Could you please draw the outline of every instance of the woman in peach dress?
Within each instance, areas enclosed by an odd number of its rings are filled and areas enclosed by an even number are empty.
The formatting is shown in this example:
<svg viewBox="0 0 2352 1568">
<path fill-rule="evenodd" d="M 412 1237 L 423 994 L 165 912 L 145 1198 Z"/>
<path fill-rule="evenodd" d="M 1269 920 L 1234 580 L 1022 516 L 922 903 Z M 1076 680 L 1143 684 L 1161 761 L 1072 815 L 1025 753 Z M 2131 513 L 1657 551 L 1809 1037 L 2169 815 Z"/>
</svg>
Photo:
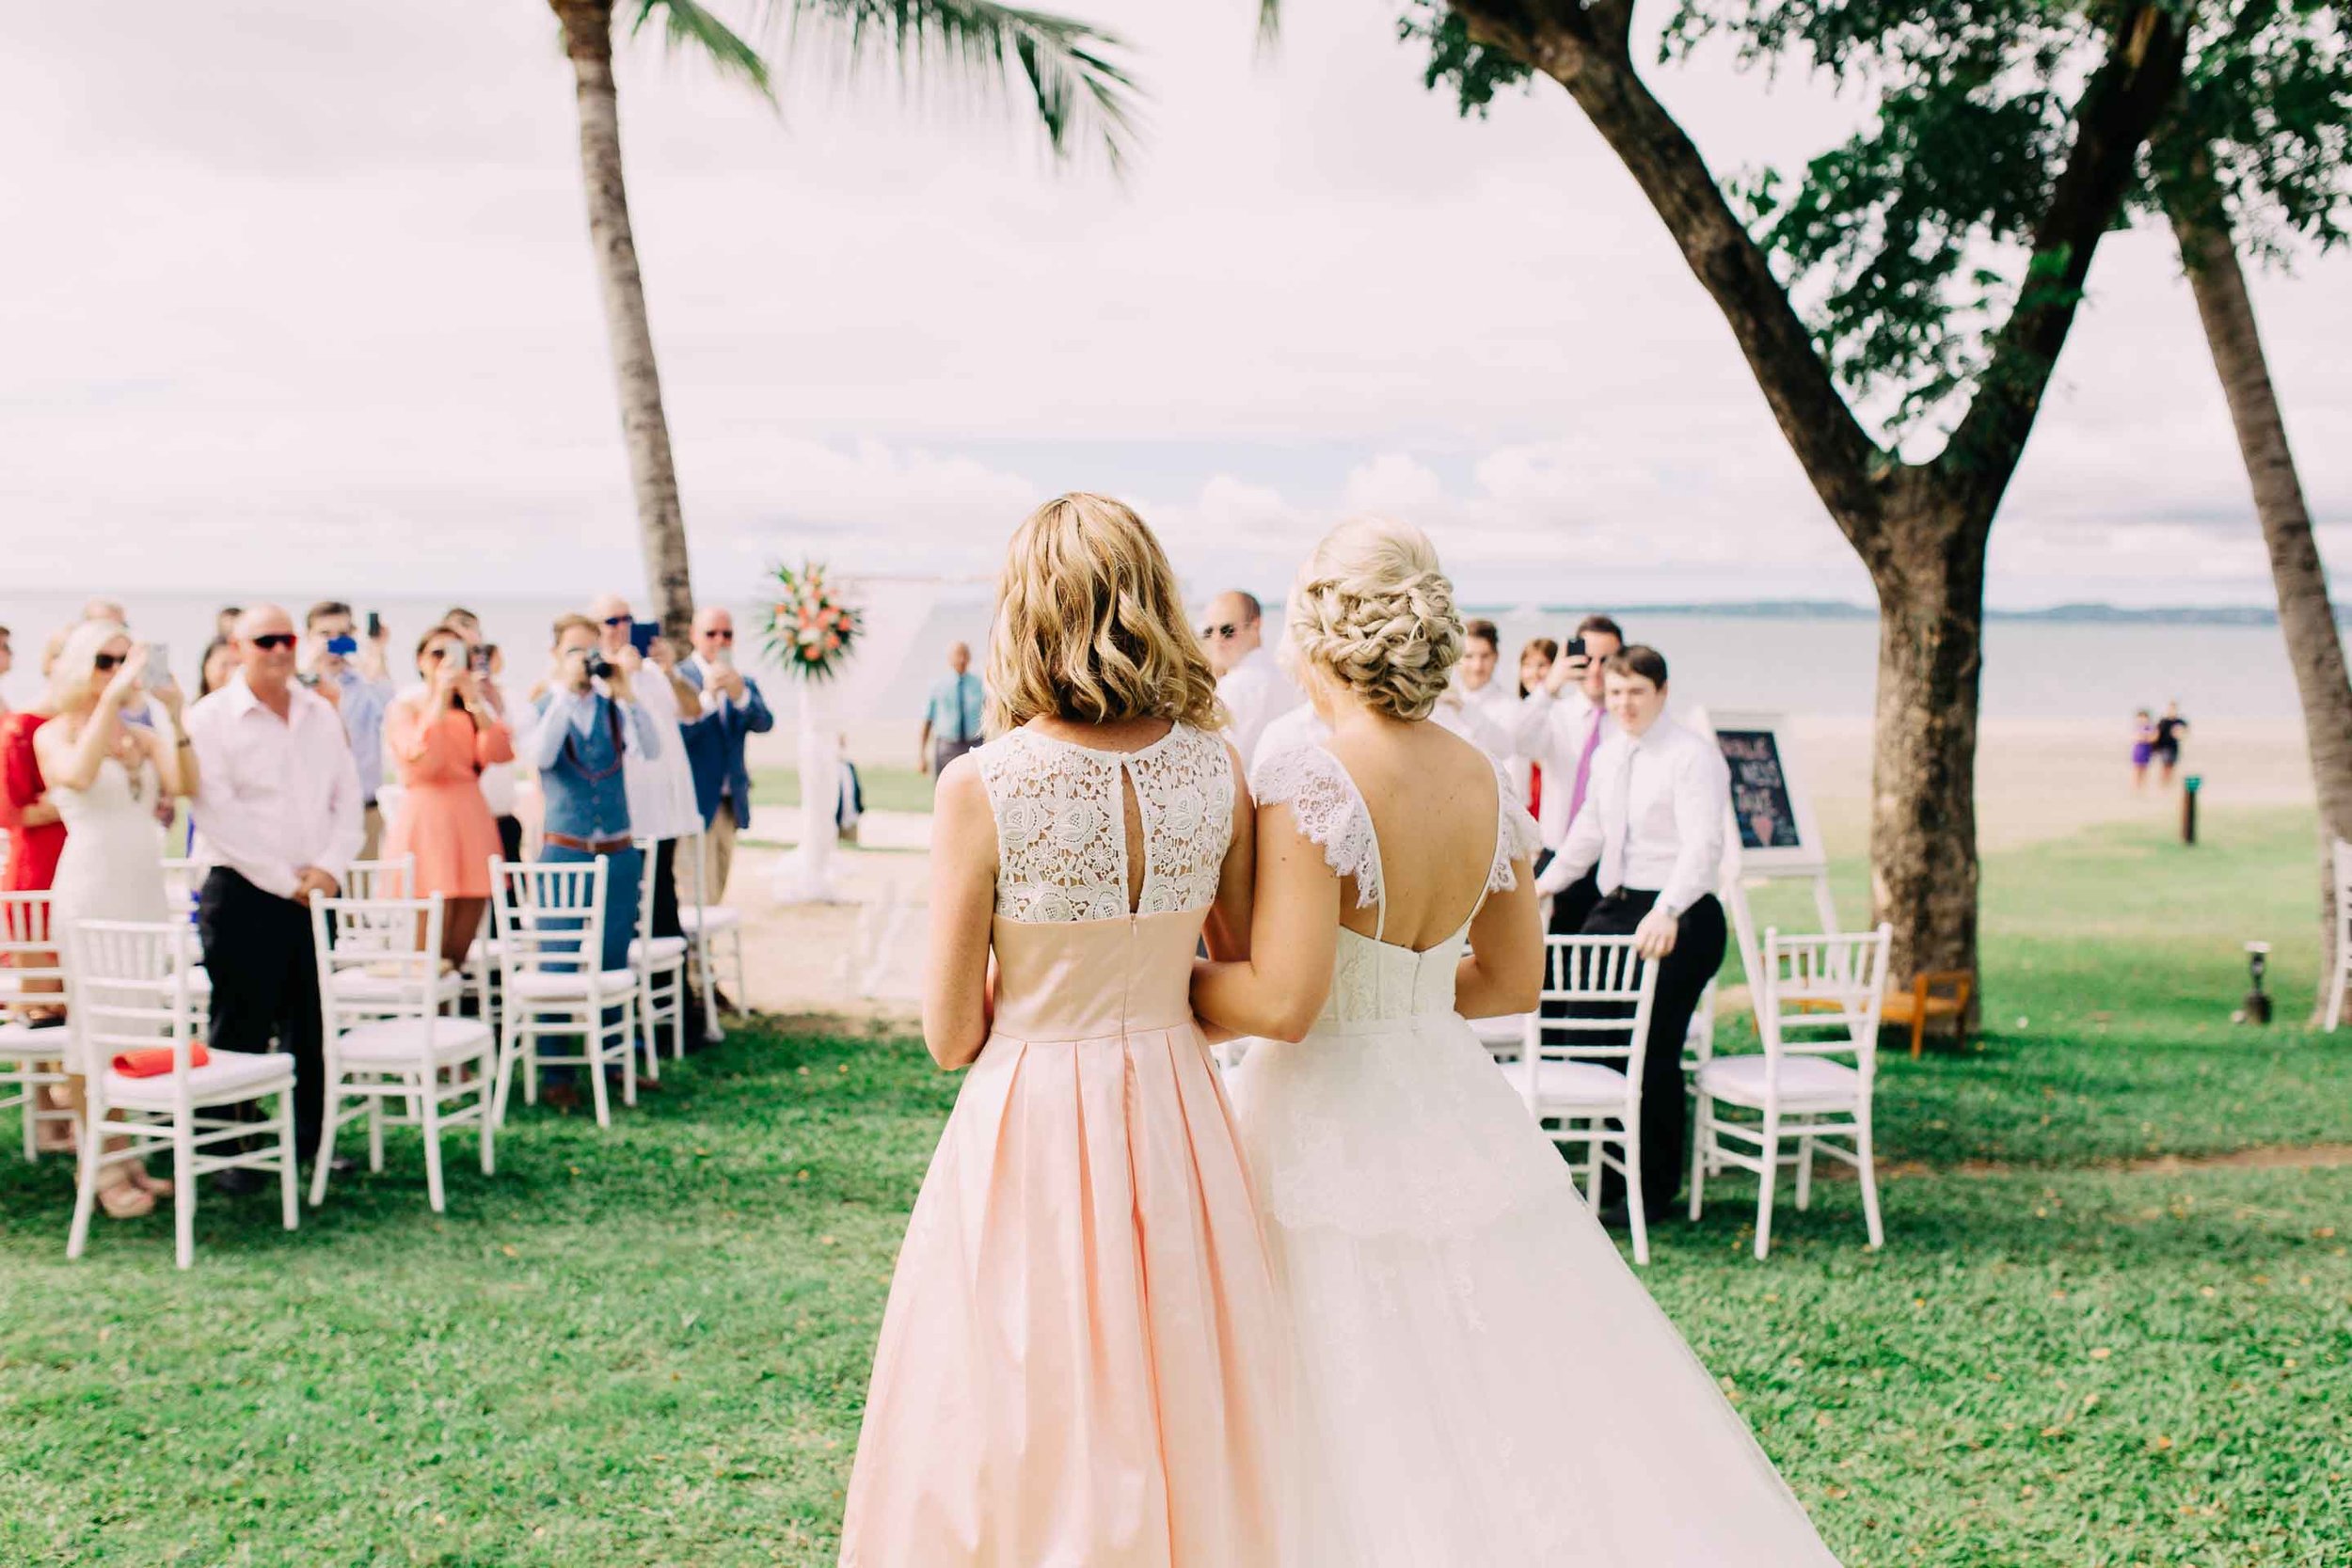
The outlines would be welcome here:
<svg viewBox="0 0 2352 1568">
<path fill-rule="evenodd" d="M 1278 1394 L 1285 1337 L 1230 1111 L 1185 994 L 1198 942 L 1234 956 L 1247 950 L 1252 842 L 1240 761 L 1218 734 L 1213 677 L 1189 631 L 1171 569 L 1147 528 L 1120 502 L 1073 494 L 1040 508 L 1016 532 L 1000 587 L 989 664 L 991 743 L 946 768 L 938 784 L 923 1029 L 934 1058 L 968 1072 L 911 1217 L 883 1321 L 842 1531 L 844 1568 L 1267 1568 L 1277 1557 Z"/>
<path fill-rule="evenodd" d="M 442 954 L 452 964 L 462 964 L 479 928 L 491 892 L 489 862 L 502 852 L 498 828 L 478 783 L 484 768 L 514 760 L 510 729 L 491 711 L 469 665 L 469 644 L 456 629 L 441 625 L 426 634 L 418 647 L 418 666 L 426 687 L 396 699 L 387 711 L 384 731 L 387 758 L 398 770 L 403 795 L 381 850 L 386 859 L 415 858 L 415 897 L 441 895 L 444 901 Z"/>
</svg>

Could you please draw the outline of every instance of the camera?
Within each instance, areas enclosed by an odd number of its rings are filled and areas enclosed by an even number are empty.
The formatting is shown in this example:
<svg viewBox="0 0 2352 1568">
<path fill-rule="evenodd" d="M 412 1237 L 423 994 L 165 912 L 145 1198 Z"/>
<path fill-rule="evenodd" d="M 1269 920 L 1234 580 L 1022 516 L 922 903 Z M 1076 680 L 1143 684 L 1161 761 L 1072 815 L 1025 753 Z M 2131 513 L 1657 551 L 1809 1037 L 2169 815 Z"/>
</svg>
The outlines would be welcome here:
<svg viewBox="0 0 2352 1568">
<path fill-rule="evenodd" d="M 1581 636 L 1573 636 L 1566 641 L 1563 648 L 1563 658 L 1581 657 L 1586 656 L 1586 645 L 1584 638 Z"/>
<path fill-rule="evenodd" d="M 585 656 L 586 673 L 593 679 L 608 679 L 614 673 L 615 666 L 599 653 L 591 650 Z"/>
</svg>

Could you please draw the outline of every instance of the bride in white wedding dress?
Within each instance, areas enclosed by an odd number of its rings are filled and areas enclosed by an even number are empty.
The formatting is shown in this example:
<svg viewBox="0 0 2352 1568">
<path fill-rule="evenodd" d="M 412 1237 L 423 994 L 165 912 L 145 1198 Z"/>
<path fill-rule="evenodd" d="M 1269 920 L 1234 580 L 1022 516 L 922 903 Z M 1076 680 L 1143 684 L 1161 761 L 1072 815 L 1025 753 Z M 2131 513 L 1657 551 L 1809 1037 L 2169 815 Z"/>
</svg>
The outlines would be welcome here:
<svg viewBox="0 0 2352 1568">
<path fill-rule="evenodd" d="M 1427 719 L 1463 643 L 1450 588 L 1424 536 L 1399 524 L 1357 521 L 1332 531 L 1303 567 L 1287 612 L 1299 679 L 1332 729 L 1328 741 L 1283 754 L 1254 781 L 1259 812 L 1257 889 L 1248 961 L 1197 965 L 1194 1009 L 1222 1030 L 1262 1037 L 1229 1083 L 1295 1344 L 1295 1477 L 1284 1568 L 1834 1568 L 1836 1560 L 1742 1422 L 1575 1194 L 1566 1167 L 1463 1020 L 1533 1010 L 1542 971 L 1542 930 L 1529 867 L 1537 832 L 1491 762 Z"/>
</svg>

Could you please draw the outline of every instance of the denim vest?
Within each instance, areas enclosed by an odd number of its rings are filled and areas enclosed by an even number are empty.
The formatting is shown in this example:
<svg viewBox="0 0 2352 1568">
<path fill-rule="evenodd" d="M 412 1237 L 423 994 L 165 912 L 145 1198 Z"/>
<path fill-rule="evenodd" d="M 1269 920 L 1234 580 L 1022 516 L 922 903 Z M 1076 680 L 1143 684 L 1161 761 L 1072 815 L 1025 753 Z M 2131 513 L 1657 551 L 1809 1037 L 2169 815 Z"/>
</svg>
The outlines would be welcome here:
<svg viewBox="0 0 2352 1568">
<path fill-rule="evenodd" d="M 565 742 L 554 764 L 541 771 L 544 831 L 592 841 L 628 836 L 631 829 L 623 775 L 623 717 L 612 700 L 600 693 L 596 696 L 593 721 L 585 736 L 568 725 Z M 543 716 L 549 703 L 544 696 L 536 705 Z"/>
</svg>

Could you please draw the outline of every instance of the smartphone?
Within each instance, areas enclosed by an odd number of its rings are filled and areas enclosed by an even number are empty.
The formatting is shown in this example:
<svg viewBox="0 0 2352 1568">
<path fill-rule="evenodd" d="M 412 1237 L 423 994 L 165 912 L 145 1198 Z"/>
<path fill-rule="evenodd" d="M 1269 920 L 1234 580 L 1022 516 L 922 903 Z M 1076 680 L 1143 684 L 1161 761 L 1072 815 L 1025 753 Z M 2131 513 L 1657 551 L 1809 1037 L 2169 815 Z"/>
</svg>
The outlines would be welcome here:
<svg viewBox="0 0 2352 1568">
<path fill-rule="evenodd" d="M 660 623 L 651 621 L 632 621 L 629 635 L 630 643 L 641 657 L 647 654 L 654 640 L 660 632 Z"/>
<path fill-rule="evenodd" d="M 366 616 L 366 632 L 370 641 L 379 640 L 383 635 L 383 623 L 380 613 L 371 610 Z"/>
<path fill-rule="evenodd" d="M 142 673 L 142 686 L 150 689 L 174 684 L 169 662 L 169 649 L 167 643 L 154 642 L 146 645 L 147 661 Z"/>
<path fill-rule="evenodd" d="M 1563 648 L 1563 658 L 1583 657 L 1586 653 L 1585 640 L 1581 636 L 1575 636 L 1568 639 Z"/>
<path fill-rule="evenodd" d="M 489 645 L 478 645 L 469 650 L 469 669 L 478 677 L 486 678 L 490 673 L 493 650 Z"/>
<path fill-rule="evenodd" d="M 358 648 L 358 640 L 345 633 L 328 640 L 326 645 L 326 651 L 331 655 L 347 658 L 355 655 Z"/>
</svg>

